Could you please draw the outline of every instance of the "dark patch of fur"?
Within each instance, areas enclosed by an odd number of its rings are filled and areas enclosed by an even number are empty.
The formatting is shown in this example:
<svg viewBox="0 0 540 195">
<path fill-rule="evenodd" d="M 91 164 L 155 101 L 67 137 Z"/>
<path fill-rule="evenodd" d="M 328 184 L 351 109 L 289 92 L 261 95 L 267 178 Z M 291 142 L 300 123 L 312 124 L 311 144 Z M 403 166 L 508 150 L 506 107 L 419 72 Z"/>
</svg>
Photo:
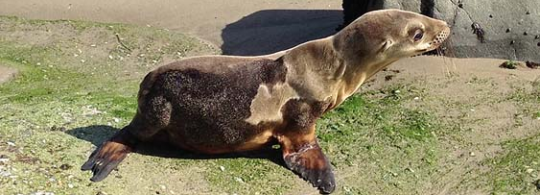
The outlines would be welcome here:
<svg viewBox="0 0 540 195">
<path fill-rule="evenodd" d="M 139 108 L 141 115 L 131 123 L 145 123 L 136 126 L 158 125 L 166 124 L 162 129 L 169 134 L 169 142 L 183 142 L 176 145 L 191 147 L 187 149 L 195 149 L 199 147 L 208 148 L 230 147 L 239 145 L 260 133 L 263 129 L 263 125 L 252 125 L 244 121 L 251 115 L 250 110 L 251 103 L 257 93 L 258 88 L 262 84 L 272 85 L 279 82 L 284 82 L 287 70 L 282 61 L 261 60 L 248 63 L 217 73 L 206 73 L 193 68 L 183 69 L 172 69 L 155 76 L 152 86 L 147 94 L 140 101 Z M 140 127 L 137 131 L 142 131 Z"/>
<path fill-rule="evenodd" d="M 328 108 L 330 106 L 330 102 L 312 101 L 304 99 L 294 99 L 287 102 L 282 110 L 283 115 L 288 127 L 284 128 L 285 131 L 292 131 L 296 130 L 301 131 L 308 131 L 315 123 L 318 118 L 321 117 Z"/>
</svg>

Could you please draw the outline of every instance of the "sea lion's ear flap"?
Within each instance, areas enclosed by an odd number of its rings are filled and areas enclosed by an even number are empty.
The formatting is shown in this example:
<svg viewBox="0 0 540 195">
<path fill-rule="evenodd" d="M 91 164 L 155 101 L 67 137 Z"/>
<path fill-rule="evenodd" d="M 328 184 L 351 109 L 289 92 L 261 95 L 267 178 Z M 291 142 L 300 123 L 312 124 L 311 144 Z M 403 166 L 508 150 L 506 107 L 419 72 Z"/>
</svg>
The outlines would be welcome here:
<svg viewBox="0 0 540 195">
<path fill-rule="evenodd" d="M 391 39 L 388 39 L 384 41 L 381 45 L 380 50 L 379 48 L 378 53 L 380 53 L 384 52 L 390 48 L 394 43 Z"/>
</svg>

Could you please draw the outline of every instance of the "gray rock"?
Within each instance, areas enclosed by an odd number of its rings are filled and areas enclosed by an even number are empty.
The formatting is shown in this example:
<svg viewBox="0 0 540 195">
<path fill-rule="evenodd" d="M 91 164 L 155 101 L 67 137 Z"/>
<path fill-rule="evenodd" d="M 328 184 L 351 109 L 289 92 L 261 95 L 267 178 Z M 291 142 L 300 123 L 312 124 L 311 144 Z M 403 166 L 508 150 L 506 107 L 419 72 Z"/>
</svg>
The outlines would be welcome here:
<svg viewBox="0 0 540 195">
<path fill-rule="evenodd" d="M 393 8 L 412 11 L 420 13 L 426 13 L 425 4 L 434 4 L 434 7 L 430 7 L 433 17 L 447 21 L 452 28 L 453 32 L 450 41 L 450 47 L 456 57 L 479 57 L 509 59 L 514 60 L 540 62 L 540 40 L 537 39 L 540 34 L 540 1 L 536 0 L 521 0 L 517 1 L 507 0 L 381 0 L 371 9 L 389 8 Z M 485 32 L 485 43 L 481 43 L 476 34 L 474 34 L 471 25 L 477 22 Z"/>
</svg>

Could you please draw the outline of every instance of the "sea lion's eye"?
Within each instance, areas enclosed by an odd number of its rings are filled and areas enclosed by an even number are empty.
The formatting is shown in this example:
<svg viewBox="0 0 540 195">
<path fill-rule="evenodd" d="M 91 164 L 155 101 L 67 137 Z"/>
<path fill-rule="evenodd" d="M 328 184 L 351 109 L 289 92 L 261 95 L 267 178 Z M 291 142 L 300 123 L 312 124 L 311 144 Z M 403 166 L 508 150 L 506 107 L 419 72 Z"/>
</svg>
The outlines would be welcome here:
<svg viewBox="0 0 540 195">
<path fill-rule="evenodd" d="M 419 29 L 417 30 L 416 31 L 414 37 L 414 41 L 418 41 L 422 39 L 424 35 L 423 31 Z"/>
</svg>

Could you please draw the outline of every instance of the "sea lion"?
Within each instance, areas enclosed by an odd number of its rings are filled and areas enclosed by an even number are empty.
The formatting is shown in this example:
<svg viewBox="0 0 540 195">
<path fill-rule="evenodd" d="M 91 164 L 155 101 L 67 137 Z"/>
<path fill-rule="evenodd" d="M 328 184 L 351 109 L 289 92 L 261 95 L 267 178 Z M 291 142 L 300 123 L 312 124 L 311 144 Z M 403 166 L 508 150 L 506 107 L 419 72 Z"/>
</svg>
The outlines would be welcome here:
<svg viewBox="0 0 540 195">
<path fill-rule="evenodd" d="M 338 106 L 358 89 L 363 82 L 390 64 L 402 58 L 413 56 L 435 49 L 448 37 L 450 30 L 445 22 L 411 12 L 396 10 L 381 10 L 367 13 L 333 36 L 308 42 L 281 53 L 274 60 L 267 56 L 262 57 L 209 56 L 186 59 L 162 66 L 146 75 L 140 86 L 138 97 L 138 109 L 131 123 L 122 129 L 93 152 L 86 163 L 82 166 L 82 170 L 92 170 L 93 174 L 92 181 L 102 181 L 140 142 L 156 142 L 169 143 L 189 151 L 210 154 L 217 154 L 252 150 L 256 150 L 276 141 L 280 144 L 286 166 L 318 188 L 321 193 L 332 193 L 336 186 L 331 166 L 318 144 L 315 133 L 316 120 L 325 113 Z"/>
</svg>

